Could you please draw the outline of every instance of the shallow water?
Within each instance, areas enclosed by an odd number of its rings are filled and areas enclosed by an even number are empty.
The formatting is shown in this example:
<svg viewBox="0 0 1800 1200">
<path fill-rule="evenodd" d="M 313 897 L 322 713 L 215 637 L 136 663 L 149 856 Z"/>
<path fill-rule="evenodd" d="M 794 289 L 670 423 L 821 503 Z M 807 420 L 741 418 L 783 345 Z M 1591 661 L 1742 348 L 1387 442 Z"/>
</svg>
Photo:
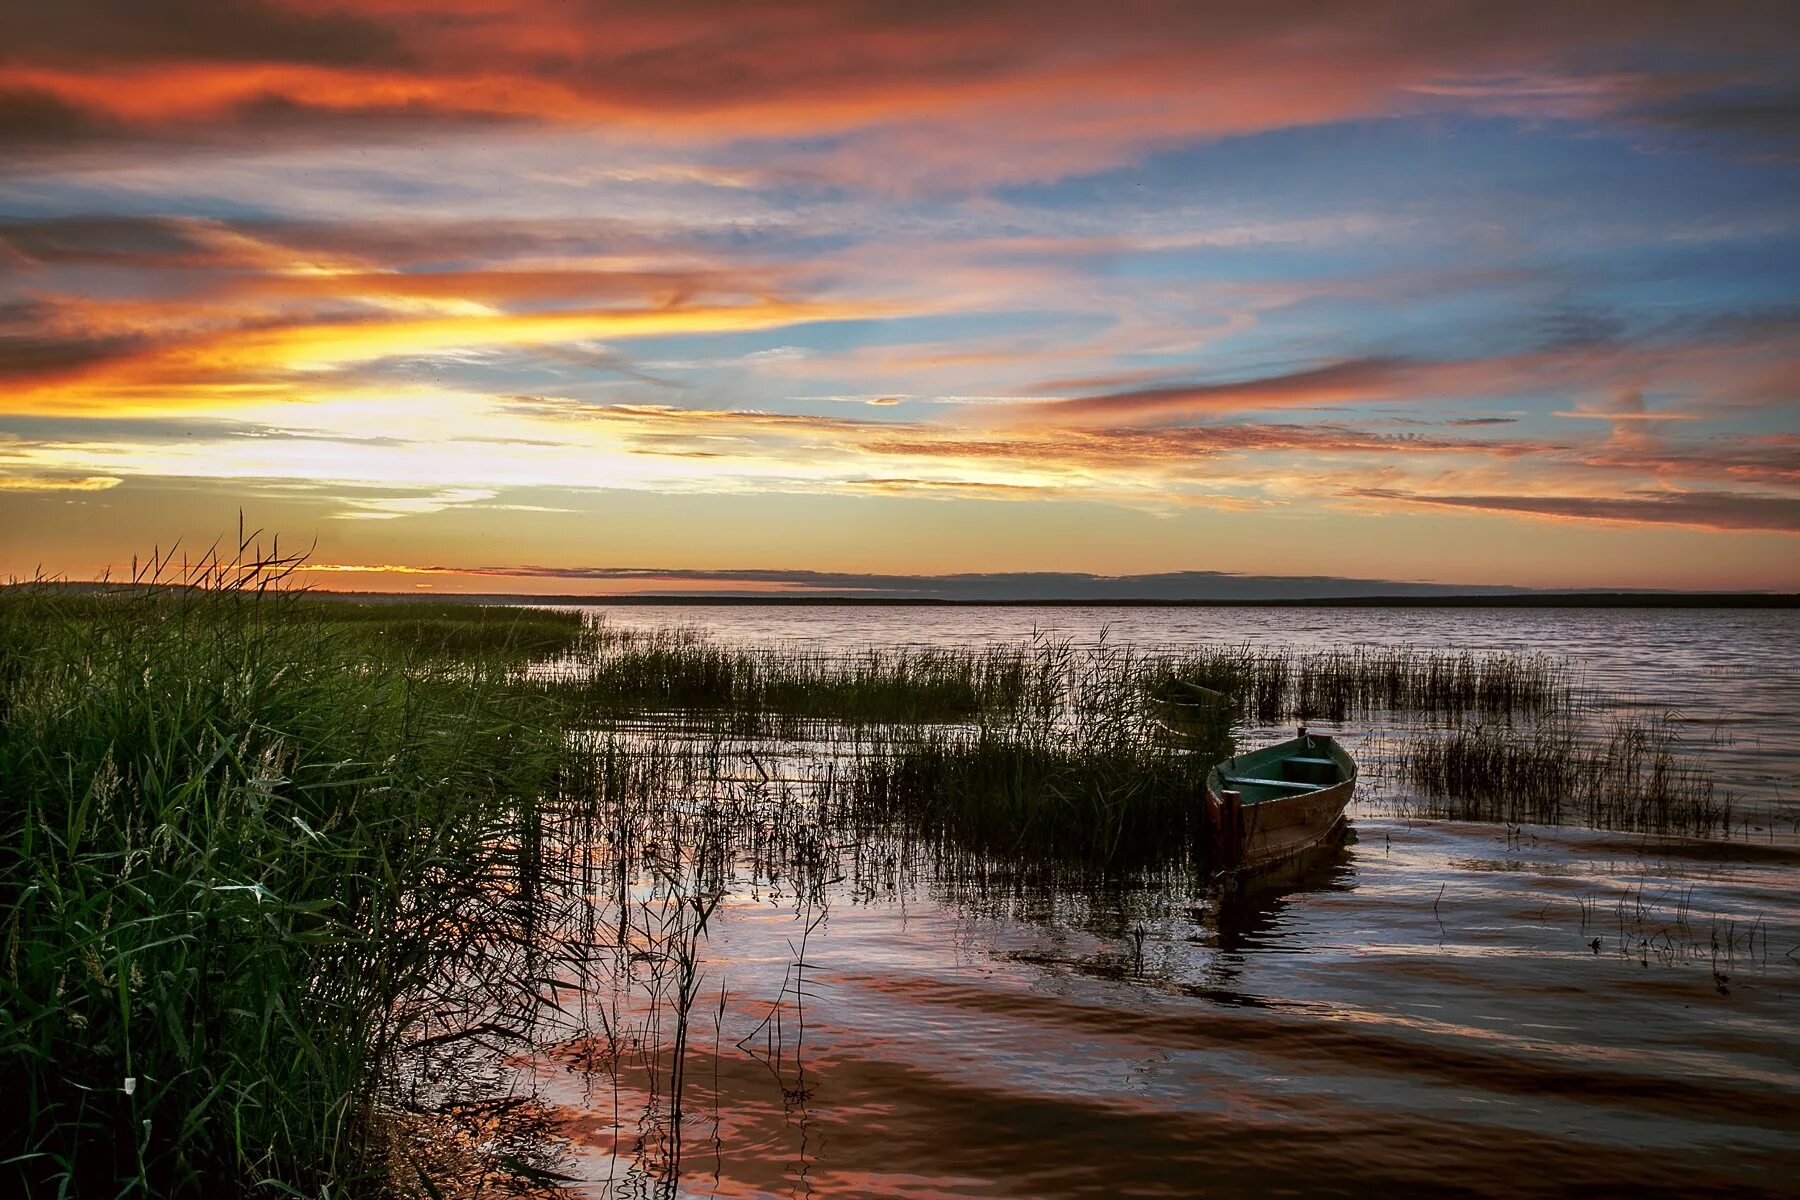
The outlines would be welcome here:
<svg viewBox="0 0 1800 1200">
<path fill-rule="evenodd" d="M 1619 709 L 1677 713 L 1691 747 L 1704 751 L 1720 783 L 1787 833 L 1800 833 L 1800 795 L 1790 783 L 1800 756 L 1800 610 L 1698 609 L 1205 608 L 793 606 L 771 605 L 585 606 L 613 625 L 636 628 L 697 628 L 732 644 L 804 643 L 837 649 L 902 645 L 966 646 L 1027 643 L 1037 636 L 1150 647 L 1213 644 L 1320 649 L 1359 646 L 1542 653 L 1568 659 L 1585 687 L 1610 694 Z M 1350 736 L 1380 731 L 1355 725 L 1336 731 Z"/>
<path fill-rule="evenodd" d="M 1800 1171 L 1800 842 L 1769 825 L 1750 838 L 1694 845 L 1589 831 L 1406 820 L 1365 804 L 1349 839 L 1252 896 L 1223 897 L 1183 883 L 1110 890 L 1019 885 L 864 854 L 813 895 L 780 882 L 731 887 L 697 946 L 698 985 L 686 1056 L 679 1161 L 670 1146 L 668 1019 L 627 994 L 640 1051 L 609 1070 L 584 1070 L 550 1045 L 527 1072 L 570 1142 L 569 1170 L 589 1195 L 1011 1197 L 1278 1194 L 1789 1194 Z M 1037 630 L 1148 643 L 1229 642 L 1551 650 L 1578 660 L 1590 680 L 1737 730 L 1713 757 L 1721 784 L 1783 804 L 1777 781 L 1794 760 L 1800 623 L 1788 612 L 617 608 L 607 618 L 622 625 L 699 624 L 733 641 L 819 639 L 838 646 L 1019 640 Z"/>
</svg>

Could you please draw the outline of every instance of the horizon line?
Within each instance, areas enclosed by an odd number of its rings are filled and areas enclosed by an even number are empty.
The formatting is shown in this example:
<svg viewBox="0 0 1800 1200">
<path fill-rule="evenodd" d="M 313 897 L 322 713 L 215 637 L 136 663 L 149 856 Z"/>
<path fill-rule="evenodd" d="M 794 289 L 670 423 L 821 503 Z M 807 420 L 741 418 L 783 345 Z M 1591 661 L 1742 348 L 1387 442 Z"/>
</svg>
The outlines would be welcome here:
<svg viewBox="0 0 1800 1200">
<path fill-rule="evenodd" d="M 367 603 L 508 603 L 523 606 L 632 606 L 869 607 L 1220 608 L 1227 607 L 1340 608 L 1363 607 L 1466 607 L 1719 608 L 1800 609 L 1800 592 L 1646 589 L 1513 590 L 1502 592 L 1373 593 L 1331 596 L 1149 597 L 1137 596 L 1062 597 L 978 597 L 880 596 L 826 593 L 706 592 L 573 593 L 386 591 L 357 591 L 298 586 L 270 589 L 279 593 Z M 82 590 L 183 590 L 195 585 L 141 582 L 98 580 L 17 580 L 0 583 L 0 591 L 36 587 Z"/>
</svg>

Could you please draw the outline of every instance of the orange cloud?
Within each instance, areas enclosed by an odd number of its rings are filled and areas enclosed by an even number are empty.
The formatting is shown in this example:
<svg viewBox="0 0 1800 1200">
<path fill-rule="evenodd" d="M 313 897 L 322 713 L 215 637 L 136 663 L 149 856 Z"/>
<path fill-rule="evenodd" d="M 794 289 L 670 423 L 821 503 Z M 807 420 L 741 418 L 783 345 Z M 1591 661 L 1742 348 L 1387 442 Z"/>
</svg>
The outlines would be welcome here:
<svg viewBox="0 0 1800 1200">
<path fill-rule="evenodd" d="M 112 476 L 9 475 L 0 473 L 0 490 L 20 492 L 92 492 L 109 490 L 122 482 L 120 478 Z"/>
<path fill-rule="evenodd" d="M 1580 117 L 1629 111 L 1683 90 L 1682 81 L 1629 70 L 1632 52 L 1647 44 L 1676 46 L 1697 63 L 1694 87 L 1777 72 L 1783 30 L 1778 6 L 1715 21 L 1691 5 L 1611 2 L 1577 6 L 1527 0 L 1501 10 L 1469 0 L 1430 7 L 1324 10 L 1306 0 L 1278 0 L 1246 9 L 1153 0 L 1114 5 L 1006 2 L 881 11 L 839 3 L 703 4 L 627 9 L 524 0 L 515 3 L 271 2 L 221 9 L 215 20 L 170 20 L 153 0 L 96 0 L 17 24 L 0 71 L 0 92 L 15 98 L 14 138 L 127 137 L 152 132 L 292 129 L 323 121 L 518 121 L 615 129 L 694 143 L 867 131 L 875 135 L 770 164 L 773 170 L 901 190 L 1049 178 L 1129 161 L 1148 146 L 1449 105 Z"/>
<path fill-rule="evenodd" d="M 749 296 L 777 302 L 780 271 L 708 269 L 675 270 L 491 269 L 417 272 L 340 270 L 329 272 L 264 275 L 218 283 L 202 289 L 203 294 L 252 298 L 315 298 L 352 300 L 415 299 L 508 304 L 631 299 L 659 308 L 683 307 L 704 296 Z"/>
<path fill-rule="evenodd" d="M 258 374 L 328 369 L 344 364 L 478 347 L 540 345 L 564 342 L 769 329 L 794 324 L 862 318 L 892 312 L 880 306 L 769 301 L 735 305 L 637 309 L 597 309 L 415 319 L 278 325 L 194 336 L 142 346 L 126 341 L 76 361 L 51 363 L 0 401 L 0 408 L 17 415 L 88 410 L 150 412 L 187 410 L 206 394 L 224 403 L 241 394 L 266 392 L 270 384 Z"/>
</svg>

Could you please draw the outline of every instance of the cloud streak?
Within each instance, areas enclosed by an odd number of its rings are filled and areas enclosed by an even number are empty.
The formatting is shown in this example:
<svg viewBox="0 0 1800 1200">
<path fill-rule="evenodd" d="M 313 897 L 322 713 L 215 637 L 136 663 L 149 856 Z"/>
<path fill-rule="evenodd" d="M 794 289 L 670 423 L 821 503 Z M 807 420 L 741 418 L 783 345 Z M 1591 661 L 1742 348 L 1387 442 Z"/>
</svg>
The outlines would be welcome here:
<svg viewBox="0 0 1800 1200">
<path fill-rule="evenodd" d="M 405 0 L 350 6 L 268 0 L 239 5 L 192 0 L 71 0 L 12 23 L 11 51 L 0 58 L 1 132 L 21 142 L 225 135 L 304 136 L 308 130 L 500 121 L 597 128 L 695 143 L 832 137 L 834 145 L 771 166 L 793 178 L 850 179 L 889 191 L 1050 178 L 1119 164 L 1154 145 L 1456 106 L 1546 117 L 1607 115 L 1683 126 L 1728 124 L 1755 133 L 1786 111 L 1780 100 L 1734 101 L 1728 87 L 1778 85 L 1786 15 L 1779 6 L 1741 5 L 1723 22 L 1684 4 L 1516 4 L 1504 9 L 1456 0 L 1416 10 L 1324 10 L 1304 0 L 1282 0 L 1248 9 L 1135 0 L 1122 11 L 1071 3 L 988 2 L 945 8 L 790 2 L 772 5 L 680 4 L 653 9 L 531 1 L 457 4 L 447 13 Z M 1642 45 L 1679 47 L 1695 65 L 1690 79 L 1635 69 Z M 1007 156 L 990 153 L 1003 131 L 1011 134 Z"/>
<path fill-rule="evenodd" d="M 1392 394 L 1403 377 L 1400 364 L 1391 360 L 1363 359 L 1330 364 L 1304 370 L 1234 382 L 1163 387 L 1101 394 L 1032 405 L 1031 414 L 1055 421 L 1092 422 L 1133 421 L 1180 416 L 1298 407 L 1316 407 L 1382 399 Z"/>
<path fill-rule="evenodd" d="M 242 398 L 240 384 L 266 381 L 271 373 L 314 372 L 350 364 L 487 347 L 541 346 L 569 342 L 757 331 L 799 324 L 867 318 L 884 314 L 877 307 L 777 301 L 734 305 L 655 308 L 620 308 L 253 326 L 224 333 L 181 336 L 150 343 L 121 340 L 52 344 L 22 339 L 0 344 L 0 374 L 24 382 L 3 401 L 7 412 L 30 413 L 128 409 L 145 412 L 187 408 L 209 390 L 227 405 Z"/>
<path fill-rule="evenodd" d="M 1720 531 L 1769 531 L 1800 534 L 1800 497 L 1759 493 L 1687 492 L 1606 497 L 1578 496 L 1422 495 L 1385 489 L 1367 489 L 1357 494 L 1371 498 L 1413 504 L 1508 514 L 1522 514 L 1556 520 L 1593 521 L 1638 525 L 1677 525 Z"/>
</svg>

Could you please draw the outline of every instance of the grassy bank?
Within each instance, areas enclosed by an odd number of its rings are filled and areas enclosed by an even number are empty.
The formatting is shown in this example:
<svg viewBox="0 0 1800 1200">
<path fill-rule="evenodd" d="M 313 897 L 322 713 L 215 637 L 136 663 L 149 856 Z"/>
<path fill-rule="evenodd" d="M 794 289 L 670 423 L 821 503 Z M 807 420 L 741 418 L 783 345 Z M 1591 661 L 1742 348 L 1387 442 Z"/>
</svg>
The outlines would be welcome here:
<svg viewBox="0 0 1800 1200">
<path fill-rule="evenodd" d="M 587 626 L 574 614 L 478 607 L 358 605 L 258 589 L 258 571 L 216 570 L 191 587 L 0 589 L 0 908 L 0 1065 L 15 1084 L 0 1102 L 0 1185 L 32 1194 L 430 1194 L 426 1154 L 395 1069 L 426 1046 L 440 1059 L 463 1038 L 494 1045 L 527 1035 L 554 947 L 541 894 L 547 809 L 584 810 L 612 846 L 659 845 L 682 832 L 681 809 L 648 802 L 748 768 L 736 756 L 655 749 L 658 786 L 618 786 L 615 759 L 570 735 L 622 711 L 671 709 L 709 714 L 723 730 L 774 713 L 844 721 L 974 721 L 967 728 L 1014 731 L 971 767 L 964 748 L 911 740 L 884 794 L 963 837 L 990 798 L 997 754 L 1018 783 L 1006 823 L 1035 811 L 1025 852 L 1073 852 L 1077 829 L 1105 829 L 1109 848 L 1146 839 L 1161 818 L 1131 789 L 1144 764 L 1120 747 L 1098 754 L 1100 731 L 1121 729 L 1113 698 L 1072 677 L 1066 651 L 874 651 L 848 656 L 726 649 Z M 823 834 L 777 805 L 706 807 L 695 840 L 793 864 L 828 858 Z M 1088 740 L 1051 747 L 1058 720 L 1091 730 Z M 620 882 L 644 865 L 628 854 L 615 863 Z M 962 816 L 932 805 L 959 795 Z"/>
<path fill-rule="evenodd" d="M 392 1143 L 379 1135 L 378 1100 L 394 1056 L 425 1038 L 453 1039 L 485 1025 L 491 1037 L 521 1017 L 533 948 L 529 857 L 536 803 L 556 789 L 563 760 L 562 717 L 542 694 L 517 685 L 513 664 L 571 633 L 568 622 L 479 609 L 388 612 L 260 593 L 217 575 L 203 587 L 88 596 L 31 588 L 0 591 L 0 908 L 0 1068 L 7 1078 L 0 1127 L 0 1190 L 49 1195 L 385 1192 L 393 1181 Z"/>
</svg>

